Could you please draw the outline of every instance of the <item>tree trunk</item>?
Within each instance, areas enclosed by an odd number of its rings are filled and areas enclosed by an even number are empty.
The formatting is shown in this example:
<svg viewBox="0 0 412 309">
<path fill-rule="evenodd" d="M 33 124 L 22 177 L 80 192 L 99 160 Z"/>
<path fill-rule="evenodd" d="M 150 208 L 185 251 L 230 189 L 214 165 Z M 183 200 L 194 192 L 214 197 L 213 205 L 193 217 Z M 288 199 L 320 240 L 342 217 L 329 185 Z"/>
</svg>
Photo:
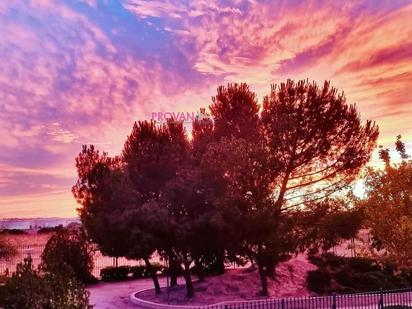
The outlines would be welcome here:
<svg viewBox="0 0 412 309">
<path fill-rule="evenodd" d="M 218 275 L 221 275 L 225 273 L 225 263 L 224 265 L 225 257 L 225 253 L 223 249 L 222 251 L 218 252 L 216 257 L 217 259 L 216 264 L 217 262 L 218 268 L 217 266 L 218 271 Z"/>
<path fill-rule="evenodd" d="M 259 273 L 260 278 L 262 287 L 261 294 L 264 296 L 269 296 L 268 290 L 267 273 L 264 265 L 261 264 L 263 263 L 258 263 L 258 267 Z"/>
<path fill-rule="evenodd" d="M 205 277 L 204 274 L 204 269 L 203 265 L 199 259 L 196 259 L 195 261 L 195 265 L 196 273 L 200 281 L 203 281 Z"/>
<path fill-rule="evenodd" d="M 187 293 L 187 297 L 191 298 L 192 297 L 194 296 L 194 292 L 192 278 L 191 280 L 190 270 L 185 268 L 184 273 L 184 277 L 186 285 Z"/>
<path fill-rule="evenodd" d="M 184 268 L 183 275 L 185 280 L 187 292 L 187 297 L 190 298 L 194 296 L 194 293 L 193 284 L 190 272 L 190 264 L 187 260 L 186 257 L 184 263 Z"/>
<path fill-rule="evenodd" d="M 172 287 L 177 286 L 177 281 L 178 277 L 175 273 L 171 273 L 170 276 L 170 286 Z"/>
<path fill-rule="evenodd" d="M 170 287 L 177 286 L 177 281 L 179 273 L 180 267 L 179 263 L 173 255 L 169 255 L 169 265 L 170 283 Z"/>
<path fill-rule="evenodd" d="M 156 294 L 160 294 L 161 292 L 160 286 L 156 272 L 152 266 L 148 258 L 146 258 L 144 259 L 146 266 L 146 267 L 150 274 L 154 284 Z"/>
<path fill-rule="evenodd" d="M 276 275 L 276 269 L 277 263 L 276 263 L 274 258 L 271 258 L 267 260 L 267 276 L 269 276 L 273 279 L 275 279 Z"/>
</svg>

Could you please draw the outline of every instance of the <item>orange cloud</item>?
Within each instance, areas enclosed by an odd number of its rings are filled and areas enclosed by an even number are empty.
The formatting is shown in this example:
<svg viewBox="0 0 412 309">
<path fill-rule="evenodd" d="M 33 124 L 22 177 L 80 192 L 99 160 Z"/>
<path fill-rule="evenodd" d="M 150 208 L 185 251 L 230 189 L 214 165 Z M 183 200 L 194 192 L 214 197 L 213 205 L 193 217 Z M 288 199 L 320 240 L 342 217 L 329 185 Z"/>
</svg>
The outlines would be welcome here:
<svg viewBox="0 0 412 309">
<path fill-rule="evenodd" d="M 61 215 L 74 214 L 74 202 L 69 191 L 75 180 L 74 159 L 82 144 L 93 143 L 114 155 L 119 152 L 134 120 L 150 118 L 152 112 L 177 111 L 195 111 L 210 104 L 210 98 L 219 84 L 235 81 L 249 82 L 260 98 L 270 90 L 270 84 L 290 78 L 298 79 L 329 80 L 346 94 L 348 102 L 357 104 L 364 119 L 376 119 L 381 129 L 380 143 L 387 145 L 401 132 L 407 142 L 412 140 L 412 107 L 409 91 L 412 80 L 412 5 L 406 1 L 370 1 L 325 3 L 320 1 L 177 1 L 149 1 L 133 0 L 113 1 L 85 0 L 81 1 L 17 0 L 0 2 L 0 66 L 0 148 L 0 192 L 8 198 L 1 200 L 0 216 L 40 214 L 52 215 L 48 208 L 55 206 L 53 215 L 57 215 L 61 206 Z M 28 188 L 24 193 L 15 191 L 19 182 Z"/>
</svg>

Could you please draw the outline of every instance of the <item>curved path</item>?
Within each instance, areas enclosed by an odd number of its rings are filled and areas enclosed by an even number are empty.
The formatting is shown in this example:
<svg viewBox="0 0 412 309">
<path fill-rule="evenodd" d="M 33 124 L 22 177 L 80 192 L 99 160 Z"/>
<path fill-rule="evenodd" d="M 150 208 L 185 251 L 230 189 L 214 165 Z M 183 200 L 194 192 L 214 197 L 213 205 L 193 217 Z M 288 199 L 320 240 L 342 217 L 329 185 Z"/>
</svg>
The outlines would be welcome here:
<svg viewBox="0 0 412 309">
<path fill-rule="evenodd" d="M 137 309 L 140 308 L 130 302 L 130 295 L 134 292 L 138 290 L 149 288 L 153 288 L 153 283 L 151 279 L 140 279 L 138 280 L 132 280 L 119 282 L 107 283 L 99 283 L 94 285 L 90 285 L 86 288 L 90 293 L 90 303 L 93 304 L 95 309 L 113 309 L 117 308 L 126 309 Z M 165 285 L 166 282 L 164 278 L 160 278 L 161 285 Z"/>
<path fill-rule="evenodd" d="M 123 309 L 139 309 L 139 307 L 130 301 L 130 295 L 134 292 L 144 289 L 153 288 L 153 281 L 150 279 L 139 279 L 137 280 L 132 280 L 117 282 L 112 282 L 108 283 L 100 282 L 97 284 L 87 286 L 87 289 L 90 293 L 90 302 L 94 307 L 96 309 L 113 309 L 118 308 Z M 159 277 L 159 280 L 161 287 L 166 286 L 166 277 Z M 181 283 L 180 277 L 177 283 Z"/>
</svg>

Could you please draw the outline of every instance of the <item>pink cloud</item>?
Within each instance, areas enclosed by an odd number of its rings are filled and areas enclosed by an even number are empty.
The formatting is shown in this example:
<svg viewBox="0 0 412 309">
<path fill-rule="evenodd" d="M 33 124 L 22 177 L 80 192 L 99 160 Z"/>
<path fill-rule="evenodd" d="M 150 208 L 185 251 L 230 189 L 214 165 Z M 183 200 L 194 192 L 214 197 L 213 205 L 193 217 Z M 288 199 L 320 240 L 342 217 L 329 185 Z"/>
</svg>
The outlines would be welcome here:
<svg viewBox="0 0 412 309">
<path fill-rule="evenodd" d="M 41 203 L 57 203 L 62 198 L 62 213 L 74 213 L 74 203 L 65 185 L 58 188 L 51 186 L 53 177 L 65 178 L 66 182 L 75 181 L 73 161 L 82 144 L 93 143 L 114 155 L 119 152 L 134 120 L 149 118 L 153 111 L 195 111 L 210 104 L 210 99 L 218 85 L 233 81 L 250 83 L 260 98 L 268 92 L 271 84 L 290 78 L 308 78 L 321 82 L 328 80 L 345 93 L 349 103 L 356 102 L 364 118 L 378 120 L 381 130 L 381 143 L 386 144 L 401 132 L 407 141 L 412 139 L 410 86 L 412 82 L 412 22 L 412 4 L 364 1 L 326 4 L 319 1 L 187 1 L 151 1 L 127 0 L 108 4 L 97 0 L 77 1 L 17 0 L 0 2 L 0 66 L 0 147 L 5 150 L 0 158 L 0 187 L 11 192 L 12 184 L 30 173 L 47 173 L 46 180 L 36 188 L 35 180 L 30 185 L 34 192 L 9 196 L 0 206 L 7 210 L 1 215 L 10 214 L 12 204 L 26 214 L 31 213 L 27 205 L 32 205 L 34 213 L 41 212 Z"/>
</svg>

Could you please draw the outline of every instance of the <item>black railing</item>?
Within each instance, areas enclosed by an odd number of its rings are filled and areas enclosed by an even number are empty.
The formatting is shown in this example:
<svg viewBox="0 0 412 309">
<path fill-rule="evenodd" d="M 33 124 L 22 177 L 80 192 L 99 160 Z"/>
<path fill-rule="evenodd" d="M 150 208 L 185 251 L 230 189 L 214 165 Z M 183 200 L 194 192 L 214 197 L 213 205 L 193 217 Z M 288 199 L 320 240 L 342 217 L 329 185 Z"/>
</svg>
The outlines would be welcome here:
<svg viewBox="0 0 412 309">
<path fill-rule="evenodd" d="M 410 289 L 388 290 L 354 294 L 347 294 L 322 296 L 276 299 L 271 298 L 254 300 L 226 302 L 208 306 L 200 306 L 197 308 L 220 309 L 338 309 L 342 308 L 353 309 L 373 309 L 382 309 L 386 308 L 397 309 L 404 309 L 408 308 L 412 309 L 412 288 Z M 37 266 L 42 261 L 40 257 L 45 245 L 34 245 L 32 246 L 23 246 L 17 247 L 17 255 L 9 259 L 0 261 L 0 274 L 4 274 L 7 270 L 9 274 L 15 271 L 16 265 L 29 255 L 33 258 L 33 265 Z M 96 277 L 100 277 L 100 271 L 103 267 L 118 265 L 125 265 L 130 266 L 137 265 L 141 265 L 141 261 L 128 260 L 120 257 L 117 261 L 110 257 L 102 256 L 98 251 L 94 256 L 94 266 L 93 273 Z"/>
<path fill-rule="evenodd" d="M 11 274 L 16 270 L 16 264 L 23 262 L 24 258 L 30 255 L 33 261 L 34 268 L 40 264 L 41 260 L 41 255 L 45 247 L 44 245 L 32 245 L 30 246 L 19 246 L 15 247 L 17 252 L 15 256 L 4 260 L 0 260 L 0 276 L 6 273 Z M 117 260 L 111 257 L 104 256 L 98 251 L 96 251 L 93 258 L 94 263 L 94 267 L 92 273 L 94 276 L 99 277 L 101 269 L 102 269 L 108 266 L 130 266 L 143 265 L 142 261 L 130 260 L 123 258 L 118 258 Z"/>
<path fill-rule="evenodd" d="M 399 290 L 380 291 L 364 293 L 323 296 L 276 299 L 265 299 L 246 301 L 226 302 L 206 307 L 212 309 L 337 309 L 341 308 L 352 309 L 373 309 L 381 309 L 388 308 L 397 309 L 412 308 L 412 289 L 403 289 Z"/>
</svg>

